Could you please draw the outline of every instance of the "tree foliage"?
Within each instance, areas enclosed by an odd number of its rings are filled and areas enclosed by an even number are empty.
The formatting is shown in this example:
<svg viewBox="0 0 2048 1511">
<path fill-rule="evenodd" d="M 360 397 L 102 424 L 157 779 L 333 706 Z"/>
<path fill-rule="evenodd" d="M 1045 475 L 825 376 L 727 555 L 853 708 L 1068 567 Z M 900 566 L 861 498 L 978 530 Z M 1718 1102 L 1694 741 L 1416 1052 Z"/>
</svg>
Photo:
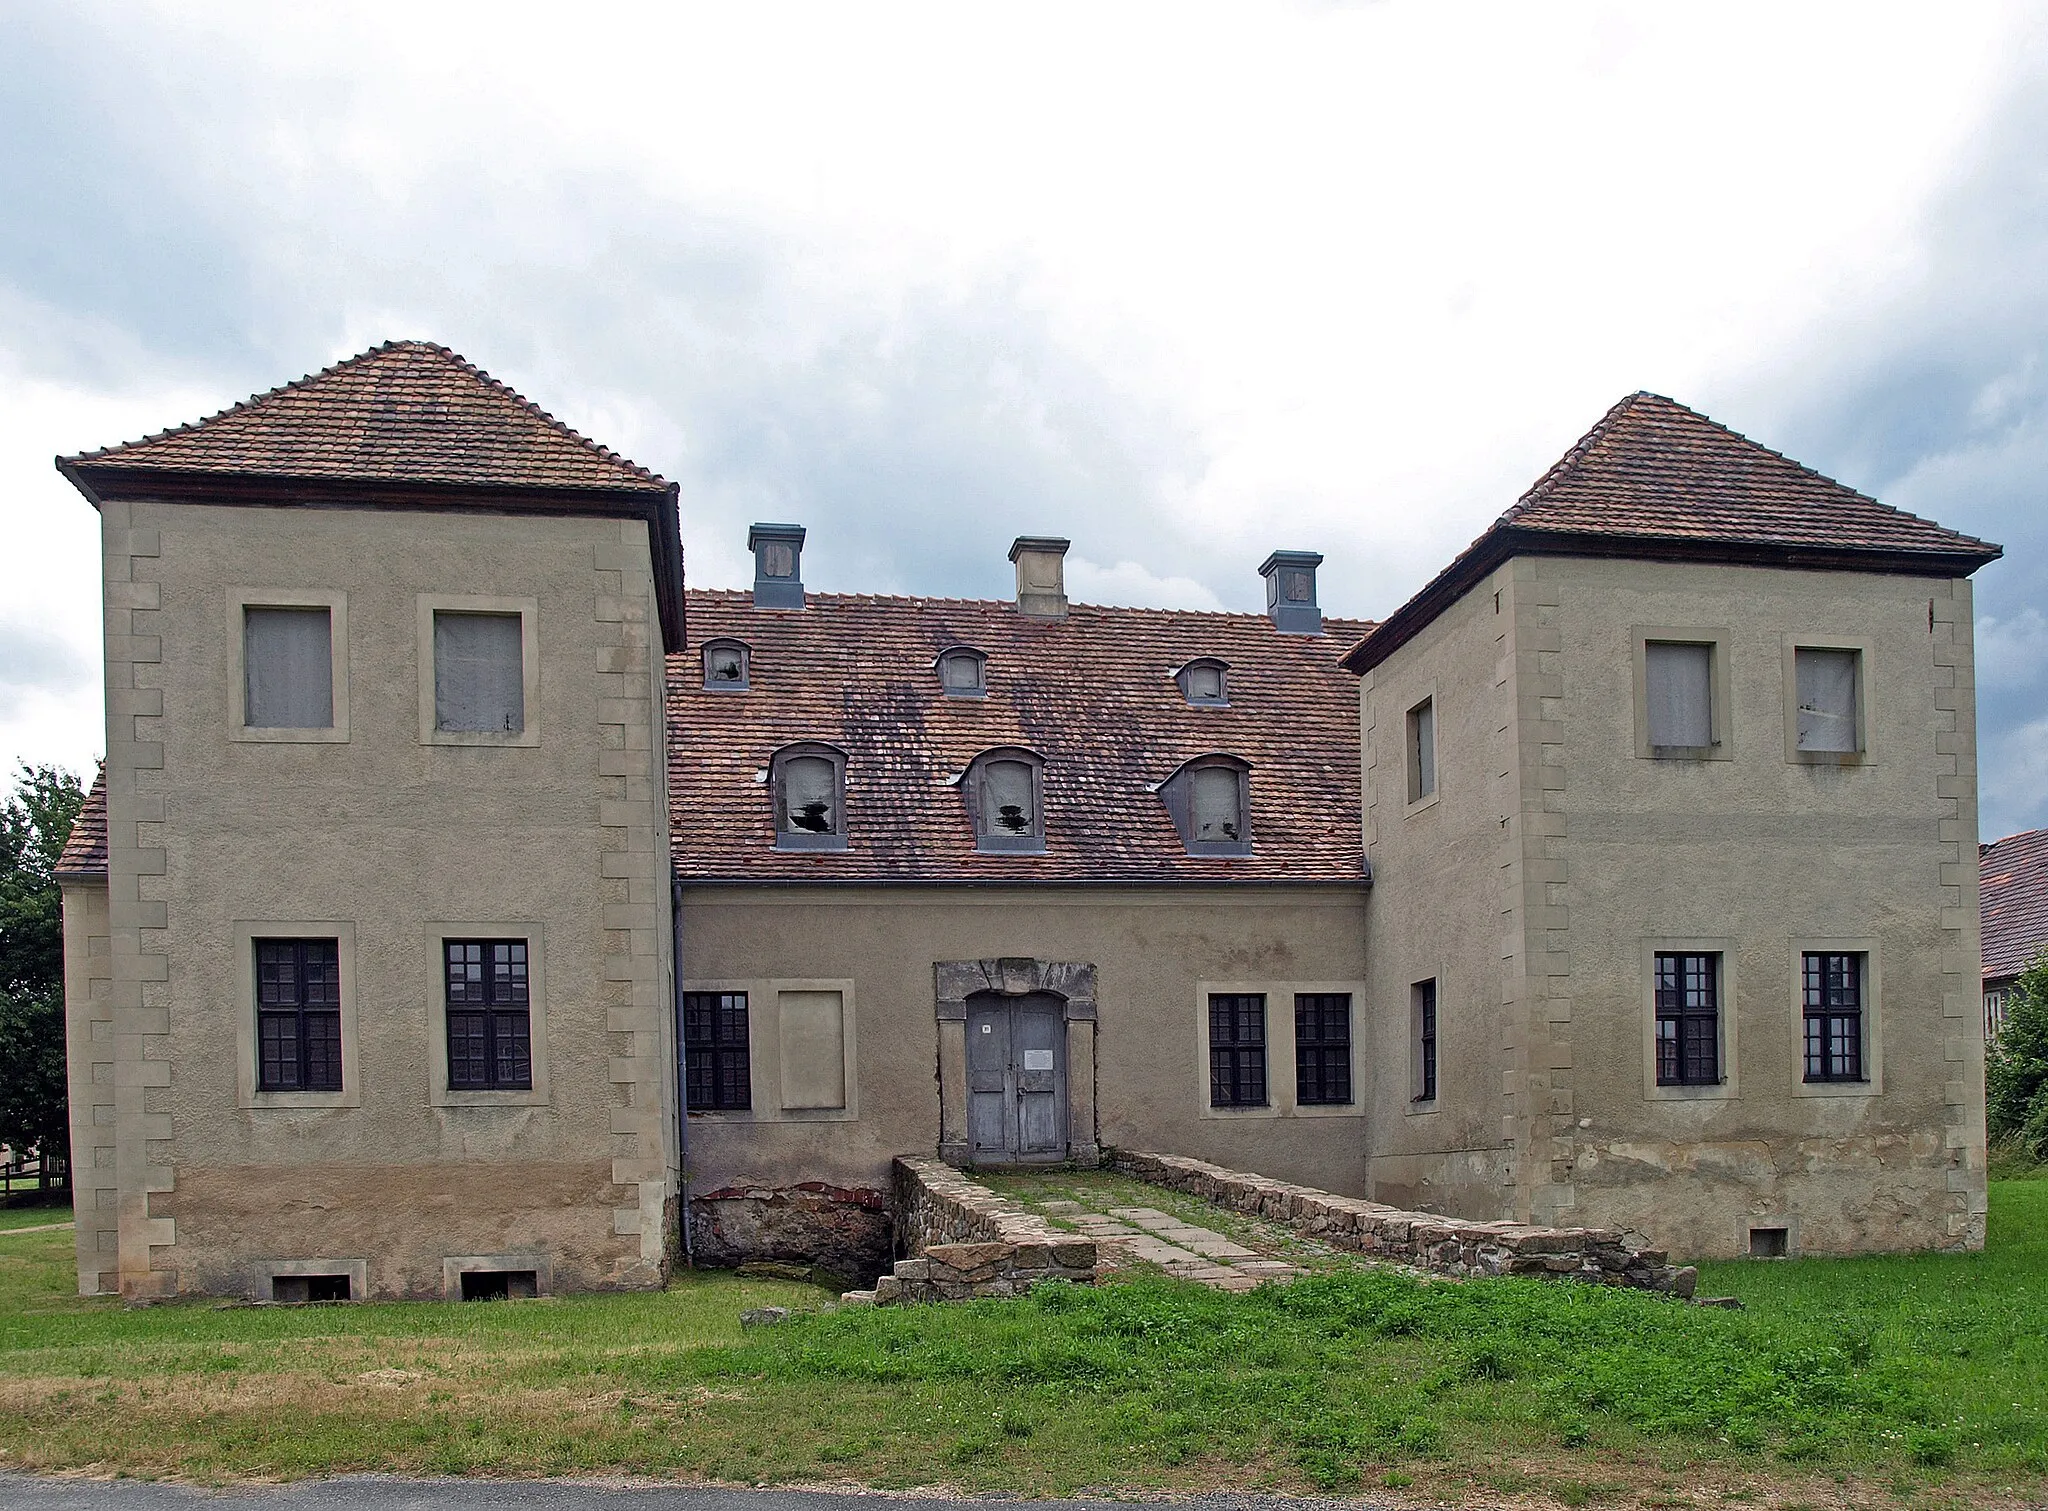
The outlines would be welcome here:
<svg viewBox="0 0 2048 1511">
<path fill-rule="evenodd" d="M 1987 1124 L 1992 1141 L 2013 1141 L 2024 1147 L 2036 1160 L 2048 1161 L 2048 955 L 2042 956 L 2008 991 L 2005 1024 L 1987 1052 Z"/>
<path fill-rule="evenodd" d="M 12 795 L 0 811 L 0 1142 L 16 1155 L 68 1155 L 61 894 L 55 875 L 58 860 L 85 798 L 79 777 L 54 766 L 22 766 Z"/>
</svg>

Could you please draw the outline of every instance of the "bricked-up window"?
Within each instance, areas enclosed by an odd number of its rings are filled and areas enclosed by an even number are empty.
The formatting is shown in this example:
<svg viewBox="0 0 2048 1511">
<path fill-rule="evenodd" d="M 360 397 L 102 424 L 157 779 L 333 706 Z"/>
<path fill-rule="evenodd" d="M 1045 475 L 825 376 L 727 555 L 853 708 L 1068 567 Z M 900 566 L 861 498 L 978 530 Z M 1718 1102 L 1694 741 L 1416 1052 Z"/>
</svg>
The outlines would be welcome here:
<svg viewBox="0 0 2048 1511">
<path fill-rule="evenodd" d="M 1295 1002 L 1297 1105 L 1349 1105 L 1352 1100 L 1351 1073 L 1351 997 L 1347 993 L 1296 994 Z"/>
<path fill-rule="evenodd" d="M 1712 1085 L 1720 1083 L 1719 956 L 1711 953 L 1658 953 L 1655 957 L 1655 1023 L 1658 1085 Z"/>
<path fill-rule="evenodd" d="M 444 943 L 449 1081 L 451 1090 L 481 1090 L 532 1089 L 528 943 L 523 940 L 449 940 Z"/>
<path fill-rule="evenodd" d="M 522 616 L 516 614 L 437 611 L 433 615 L 434 635 L 436 728 L 443 731 L 517 733 L 525 730 Z"/>
<path fill-rule="evenodd" d="M 259 1091 L 339 1091 L 343 1089 L 338 943 L 335 939 L 255 940 L 259 1072 Z"/>
<path fill-rule="evenodd" d="M 1863 997 L 1864 957 L 1857 953 L 1805 953 L 1803 961 L 1804 1080 L 1810 1083 L 1865 1081 Z"/>
<path fill-rule="evenodd" d="M 1213 1108 L 1267 1106 L 1266 998 L 1261 994 L 1212 994 L 1209 999 L 1211 1102 Z"/>
<path fill-rule="evenodd" d="M 1412 1101 L 1417 1103 L 1434 1101 L 1437 1095 L 1438 1075 L 1438 982 L 1434 978 L 1411 985 Z"/>
<path fill-rule="evenodd" d="M 748 997 L 744 992 L 705 992 L 684 994 L 684 1028 L 688 1108 L 699 1111 L 747 1110 L 751 1108 L 751 1080 L 749 1046 Z"/>
<path fill-rule="evenodd" d="M 244 609 L 244 725 L 251 728 L 320 729 L 334 727 L 331 609 L 248 605 Z"/>
</svg>

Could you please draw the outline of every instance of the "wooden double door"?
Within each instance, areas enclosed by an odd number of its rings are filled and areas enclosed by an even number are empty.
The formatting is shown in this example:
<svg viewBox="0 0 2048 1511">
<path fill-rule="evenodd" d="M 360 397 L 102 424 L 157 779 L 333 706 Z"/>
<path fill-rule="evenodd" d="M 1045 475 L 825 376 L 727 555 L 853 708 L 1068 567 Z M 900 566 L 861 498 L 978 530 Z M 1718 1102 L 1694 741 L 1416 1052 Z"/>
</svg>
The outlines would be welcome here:
<svg viewBox="0 0 2048 1511">
<path fill-rule="evenodd" d="M 984 1165 L 1058 1161 L 1067 1157 L 1067 1061 L 1064 1005 L 1058 997 L 1040 993 L 1018 997 L 984 994 L 967 999 L 968 1130 L 971 1161 Z"/>
</svg>

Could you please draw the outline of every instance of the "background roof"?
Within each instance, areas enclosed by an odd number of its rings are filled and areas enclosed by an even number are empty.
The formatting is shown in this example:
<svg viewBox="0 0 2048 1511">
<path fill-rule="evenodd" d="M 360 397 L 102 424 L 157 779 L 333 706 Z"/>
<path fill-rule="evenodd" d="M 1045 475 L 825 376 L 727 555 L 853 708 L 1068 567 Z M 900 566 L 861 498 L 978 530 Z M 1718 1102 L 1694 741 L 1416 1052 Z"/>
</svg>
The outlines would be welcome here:
<svg viewBox="0 0 2048 1511">
<path fill-rule="evenodd" d="M 1983 975 L 1987 980 L 2017 976 L 2048 948 L 2048 828 L 2016 834 L 1981 848 L 1980 867 Z"/>
</svg>

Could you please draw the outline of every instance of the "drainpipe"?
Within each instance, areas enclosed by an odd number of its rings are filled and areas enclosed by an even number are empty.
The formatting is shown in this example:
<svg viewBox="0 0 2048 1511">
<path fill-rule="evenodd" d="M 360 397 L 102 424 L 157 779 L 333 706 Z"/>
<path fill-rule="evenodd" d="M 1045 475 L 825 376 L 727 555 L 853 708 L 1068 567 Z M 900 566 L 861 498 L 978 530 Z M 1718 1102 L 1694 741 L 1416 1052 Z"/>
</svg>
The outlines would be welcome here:
<svg viewBox="0 0 2048 1511">
<path fill-rule="evenodd" d="M 672 960 L 674 1036 L 678 1082 L 678 1104 L 679 1213 L 686 1267 L 694 1269 L 694 1252 L 689 1206 L 688 1105 L 688 1073 L 685 1040 L 682 899 L 682 884 L 679 878 L 672 878 Z"/>
</svg>

